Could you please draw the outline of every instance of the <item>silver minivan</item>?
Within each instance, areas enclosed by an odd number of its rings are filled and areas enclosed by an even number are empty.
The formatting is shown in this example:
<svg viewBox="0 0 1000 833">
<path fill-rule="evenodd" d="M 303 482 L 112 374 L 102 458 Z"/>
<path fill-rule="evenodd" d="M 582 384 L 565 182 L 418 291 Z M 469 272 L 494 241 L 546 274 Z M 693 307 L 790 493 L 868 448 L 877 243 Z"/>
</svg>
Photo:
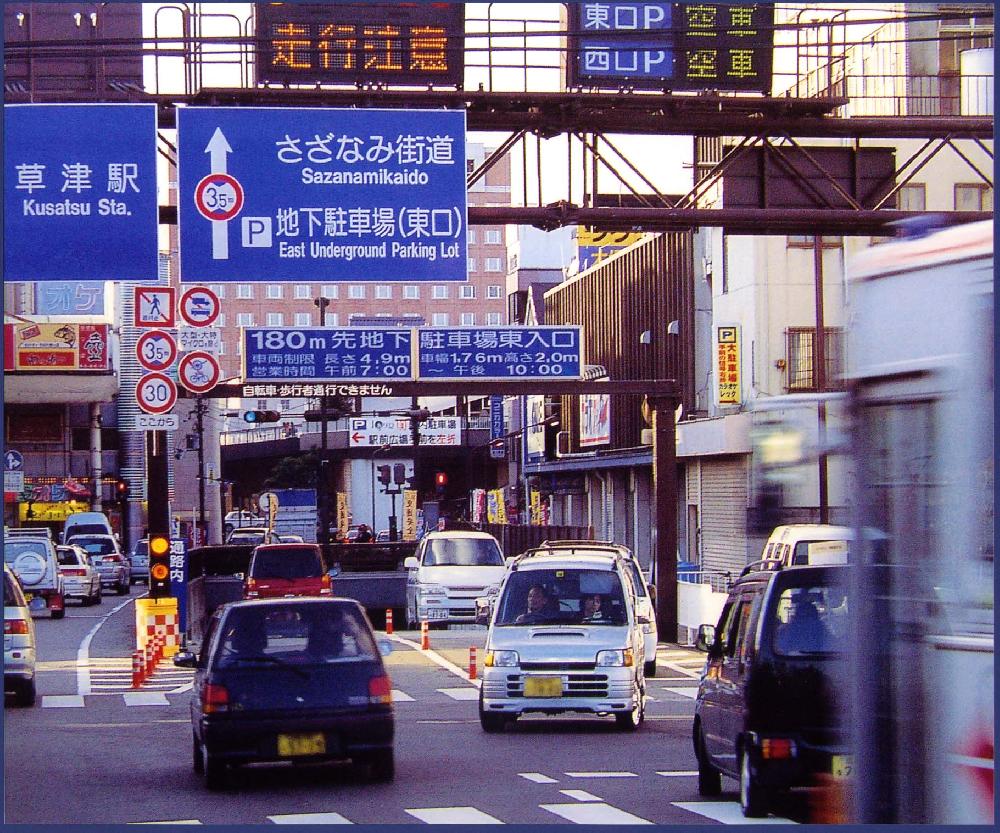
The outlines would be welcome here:
<svg viewBox="0 0 1000 833">
<path fill-rule="evenodd" d="M 497 732 L 526 712 L 553 714 L 573 712 L 615 716 L 619 728 L 636 731 L 644 719 L 645 688 L 643 627 L 648 618 L 639 613 L 628 558 L 614 551 L 568 552 L 539 548 L 512 559 L 495 602 L 486 641 L 479 705 L 480 723 L 485 732 Z"/>
</svg>

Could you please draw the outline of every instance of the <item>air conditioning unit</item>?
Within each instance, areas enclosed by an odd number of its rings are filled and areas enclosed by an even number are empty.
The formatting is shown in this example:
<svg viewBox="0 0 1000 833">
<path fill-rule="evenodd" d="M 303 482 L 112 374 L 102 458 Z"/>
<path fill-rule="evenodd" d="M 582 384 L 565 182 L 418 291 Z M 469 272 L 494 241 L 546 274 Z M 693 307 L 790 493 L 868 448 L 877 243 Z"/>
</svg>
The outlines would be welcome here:
<svg viewBox="0 0 1000 833">
<path fill-rule="evenodd" d="M 653 432 L 652 428 L 642 428 L 640 435 L 640 443 L 643 445 L 653 445 Z"/>
<path fill-rule="evenodd" d="M 556 449 L 555 453 L 557 458 L 565 456 L 570 453 L 570 435 L 569 431 L 559 431 L 556 435 Z"/>
</svg>

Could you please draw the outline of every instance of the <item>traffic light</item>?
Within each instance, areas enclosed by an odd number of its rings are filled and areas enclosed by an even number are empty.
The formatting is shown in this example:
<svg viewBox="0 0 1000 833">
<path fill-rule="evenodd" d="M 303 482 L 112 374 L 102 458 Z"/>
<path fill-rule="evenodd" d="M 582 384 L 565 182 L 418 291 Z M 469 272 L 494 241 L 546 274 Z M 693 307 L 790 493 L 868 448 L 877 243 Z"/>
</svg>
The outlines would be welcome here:
<svg viewBox="0 0 1000 833">
<path fill-rule="evenodd" d="M 398 463 L 393 465 L 393 480 L 395 484 L 400 485 L 404 484 L 406 481 L 406 466 L 402 463 Z"/>
<path fill-rule="evenodd" d="M 115 485 L 115 492 L 116 496 L 119 501 L 124 501 L 128 499 L 130 488 L 128 481 L 122 479 L 118 479 Z"/>
<path fill-rule="evenodd" d="M 267 423 L 274 423 L 281 420 L 281 416 L 280 412 L 271 410 L 251 410 L 243 413 L 243 420 L 248 423 L 254 424 Z"/>
<path fill-rule="evenodd" d="M 149 537 L 148 549 L 149 555 L 149 598 L 155 598 L 170 597 L 170 541 L 168 535 L 151 533 Z"/>
<path fill-rule="evenodd" d="M 447 473 L 443 471 L 438 471 L 435 475 L 435 484 L 437 492 L 439 495 L 443 494 L 448 481 Z"/>
<path fill-rule="evenodd" d="M 392 478 L 391 471 L 391 467 L 388 465 L 378 465 L 378 480 L 382 485 L 387 486 L 390 484 Z"/>
</svg>

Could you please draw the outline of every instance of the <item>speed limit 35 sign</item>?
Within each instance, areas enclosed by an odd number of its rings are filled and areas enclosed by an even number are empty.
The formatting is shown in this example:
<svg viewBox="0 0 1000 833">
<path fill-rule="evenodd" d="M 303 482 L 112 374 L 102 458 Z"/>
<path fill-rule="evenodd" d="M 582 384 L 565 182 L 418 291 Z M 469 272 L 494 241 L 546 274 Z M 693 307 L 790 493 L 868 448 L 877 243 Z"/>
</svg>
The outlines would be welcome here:
<svg viewBox="0 0 1000 833">
<path fill-rule="evenodd" d="M 177 398 L 177 387 L 173 380 L 162 373 L 154 372 L 145 375 L 138 380 L 136 387 L 136 397 L 138 405 L 145 412 L 151 414 L 162 414 L 171 410 L 176 402 Z"/>
</svg>

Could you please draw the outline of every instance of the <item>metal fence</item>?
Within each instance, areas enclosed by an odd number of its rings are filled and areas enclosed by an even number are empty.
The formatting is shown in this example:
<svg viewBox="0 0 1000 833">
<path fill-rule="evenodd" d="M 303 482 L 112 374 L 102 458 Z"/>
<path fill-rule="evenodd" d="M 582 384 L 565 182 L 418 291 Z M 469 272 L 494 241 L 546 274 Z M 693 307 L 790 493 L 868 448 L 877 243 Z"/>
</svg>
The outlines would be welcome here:
<svg viewBox="0 0 1000 833">
<path fill-rule="evenodd" d="M 484 524 L 482 529 L 497 538 L 505 556 L 514 556 L 540 544 L 546 540 L 568 539 L 573 540 L 594 540 L 593 526 L 568 526 L 554 525 L 546 526 L 522 525 Z"/>
</svg>

